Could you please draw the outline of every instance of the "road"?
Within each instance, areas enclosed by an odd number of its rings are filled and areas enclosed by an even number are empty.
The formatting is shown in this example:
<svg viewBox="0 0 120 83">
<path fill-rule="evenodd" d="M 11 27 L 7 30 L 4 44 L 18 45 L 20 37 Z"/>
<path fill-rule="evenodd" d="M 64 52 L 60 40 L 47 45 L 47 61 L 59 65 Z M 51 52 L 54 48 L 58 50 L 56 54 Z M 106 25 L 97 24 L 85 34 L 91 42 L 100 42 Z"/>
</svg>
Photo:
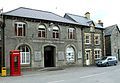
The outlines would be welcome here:
<svg viewBox="0 0 120 83">
<path fill-rule="evenodd" d="M 118 66 L 101 67 L 74 67 L 67 68 L 63 70 L 51 71 L 34 71 L 30 73 L 24 73 L 24 75 L 15 77 L 0 77 L 0 83 L 119 83 L 120 81 L 120 65 L 116 65 Z"/>
</svg>

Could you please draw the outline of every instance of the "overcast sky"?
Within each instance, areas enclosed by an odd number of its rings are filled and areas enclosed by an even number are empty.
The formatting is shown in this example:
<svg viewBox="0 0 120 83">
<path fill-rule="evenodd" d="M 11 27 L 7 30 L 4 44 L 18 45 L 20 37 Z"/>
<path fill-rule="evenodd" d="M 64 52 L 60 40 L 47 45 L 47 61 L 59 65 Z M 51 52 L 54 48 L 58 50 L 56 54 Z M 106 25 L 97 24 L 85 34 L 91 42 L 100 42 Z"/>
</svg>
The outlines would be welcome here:
<svg viewBox="0 0 120 83">
<path fill-rule="evenodd" d="M 120 15 L 120 9 L 119 11 L 120 0 L 0 0 L 0 9 L 3 8 L 4 12 L 5 12 L 15 9 L 19 7 L 25 7 L 35 9 L 41 10 L 48 11 L 55 13 L 59 15 L 64 16 L 65 13 L 69 13 L 78 15 L 83 16 L 86 12 L 90 12 L 91 16 L 91 19 L 95 21 L 96 23 L 98 19 L 99 20 L 102 20 L 104 24 L 104 27 L 116 24 L 118 24 L 119 27 L 120 25 L 120 21 L 119 23 Z"/>
</svg>

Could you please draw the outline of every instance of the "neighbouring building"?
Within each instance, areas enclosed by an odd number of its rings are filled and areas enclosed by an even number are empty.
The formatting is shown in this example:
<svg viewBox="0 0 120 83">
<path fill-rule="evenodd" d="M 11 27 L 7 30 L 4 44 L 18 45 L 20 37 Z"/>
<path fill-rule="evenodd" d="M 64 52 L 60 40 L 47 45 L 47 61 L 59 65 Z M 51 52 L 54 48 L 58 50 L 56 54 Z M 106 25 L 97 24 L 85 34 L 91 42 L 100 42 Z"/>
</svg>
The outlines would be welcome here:
<svg viewBox="0 0 120 83">
<path fill-rule="evenodd" d="M 67 13 L 63 16 L 68 19 L 78 23 L 82 26 L 81 30 L 82 40 L 82 49 L 83 61 L 83 65 L 90 65 L 95 63 L 95 60 L 100 59 L 103 55 L 104 57 L 104 39 L 103 30 L 104 32 L 103 25 L 103 24 L 100 19 L 98 22 L 99 23 L 92 22 L 94 21 L 90 19 L 90 13 L 88 12 L 84 14 L 86 15 L 85 16 L 81 16 Z"/>
<path fill-rule="evenodd" d="M 120 31 L 118 27 L 119 26 L 115 24 L 115 25 L 110 26 L 106 27 L 104 32 L 105 34 L 105 49 L 106 51 L 105 52 L 106 56 L 117 56 L 120 61 L 120 42 L 119 44 L 120 40 Z"/>
</svg>

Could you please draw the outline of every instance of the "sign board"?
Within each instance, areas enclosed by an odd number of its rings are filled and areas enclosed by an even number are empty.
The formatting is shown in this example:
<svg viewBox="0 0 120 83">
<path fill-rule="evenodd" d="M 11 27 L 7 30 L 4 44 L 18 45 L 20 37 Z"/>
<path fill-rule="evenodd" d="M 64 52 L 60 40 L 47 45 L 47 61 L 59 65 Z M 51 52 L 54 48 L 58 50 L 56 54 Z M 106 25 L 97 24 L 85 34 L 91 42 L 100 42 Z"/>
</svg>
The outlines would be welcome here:
<svg viewBox="0 0 120 83">
<path fill-rule="evenodd" d="M 82 54 L 79 50 L 78 55 L 78 59 L 82 58 Z"/>
<path fill-rule="evenodd" d="M 39 51 L 35 51 L 34 60 L 35 61 L 40 61 L 41 59 L 41 52 Z"/>
<path fill-rule="evenodd" d="M 64 52 L 63 51 L 59 51 L 58 54 L 58 60 L 64 60 Z"/>
</svg>

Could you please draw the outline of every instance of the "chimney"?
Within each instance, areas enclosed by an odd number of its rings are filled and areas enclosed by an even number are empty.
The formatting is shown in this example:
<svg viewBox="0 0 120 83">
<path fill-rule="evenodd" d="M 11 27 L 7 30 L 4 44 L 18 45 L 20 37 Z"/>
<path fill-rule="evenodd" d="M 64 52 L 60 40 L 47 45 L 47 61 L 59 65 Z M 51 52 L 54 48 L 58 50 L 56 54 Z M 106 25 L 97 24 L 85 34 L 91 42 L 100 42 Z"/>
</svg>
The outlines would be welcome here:
<svg viewBox="0 0 120 83">
<path fill-rule="evenodd" d="M 87 19 L 90 19 L 90 14 L 91 13 L 87 12 L 86 11 L 85 16 Z"/>
<path fill-rule="evenodd" d="M 103 28 L 103 22 L 100 20 L 98 20 L 98 24 L 102 26 Z"/>
</svg>

